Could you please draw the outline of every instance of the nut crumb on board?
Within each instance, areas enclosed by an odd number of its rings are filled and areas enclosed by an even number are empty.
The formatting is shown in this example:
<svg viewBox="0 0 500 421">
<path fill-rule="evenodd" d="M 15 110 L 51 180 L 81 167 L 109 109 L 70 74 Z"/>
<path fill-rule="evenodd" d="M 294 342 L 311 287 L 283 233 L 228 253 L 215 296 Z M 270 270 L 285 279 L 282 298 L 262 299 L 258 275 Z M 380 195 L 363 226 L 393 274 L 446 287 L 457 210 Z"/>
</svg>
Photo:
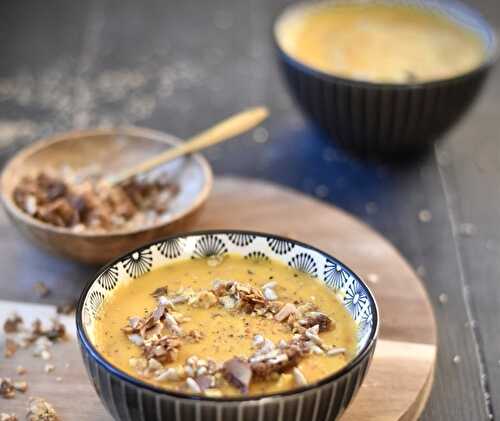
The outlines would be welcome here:
<svg viewBox="0 0 500 421">
<path fill-rule="evenodd" d="M 38 397 L 31 397 L 29 401 L 26 418 L 29 421 L 59 421 L 59 417 L 58 417 L 56 412 L 52 405 L 43 399 Z"/>
<path fill-rule="evenodd" d="M 46 364 L 44 367 L 44 372 L 46 373 L 50 373 L 54 371 L 55 371 L 55 366 L 52 364 Z"/>
<path fill-rule="evenodd" d="M 71 300 L 69 301 L 61 304 L 56 307 L 56 310 L 57 314 L 68 315 L 69 315 L 75 312 L 76 308 L 76 300 Z"/>
<path fill-rule="evenodd" d="M 33 286 L 33 288 L 35 292 L 38 296 L 39 298 L 43 298 L 47 297 L 50 293 L 51 291 L 47 285 L 42 281 L 37 281 Z"/>
<path fill-rule="evenodd" d="M 11 414 L 5 413 L 0 413 L 0 421 L 18 421 L 18 419 L 16 415 L 12 413 Z"/>
<path fill-rule="evenodd" d="M 16 342 L 9 338 L 8 337 L 5 341 L 4 350 L 4 356 L 7 358 L 9 358 L 13 356 L 17 350 L 17 346 Z"/>
<path fill-rule="evenodd" d="M 11 379 L 9 378 L 0 378 L 0 396 L 4 398 L 5 399 L 10 399 L 14 398 L 16 391 Z"/>
<path fill-rule="evenodd" d="M 28 387 L 28 383 L 25 381 L 15 381 L 13 384 L 14 387 L 16 391 L 18 391 L 22 393 L 24 393 L 27 391 Z"/>
<path fill-rule="evenodd" d="M 4 330 L 6 337 L 4 351 L 5 357 L 12 357 L 18 349 L 25 349 L 29 347 L 33 347 L 33 352 L 34 356 L 40 357 L 45 360 L 52 358 L 47 348 L 52 346 L 54 342 L 67 339 L 65 326 L 56 318 L 52 320 L 50 326 L 46 327 L 43 325 L 40 319 L 35 319 L 30 326 L 25 325 L 23 320 L 18 314 L 13 314 L 6 319 L 4 323 Z"/>
</svg>

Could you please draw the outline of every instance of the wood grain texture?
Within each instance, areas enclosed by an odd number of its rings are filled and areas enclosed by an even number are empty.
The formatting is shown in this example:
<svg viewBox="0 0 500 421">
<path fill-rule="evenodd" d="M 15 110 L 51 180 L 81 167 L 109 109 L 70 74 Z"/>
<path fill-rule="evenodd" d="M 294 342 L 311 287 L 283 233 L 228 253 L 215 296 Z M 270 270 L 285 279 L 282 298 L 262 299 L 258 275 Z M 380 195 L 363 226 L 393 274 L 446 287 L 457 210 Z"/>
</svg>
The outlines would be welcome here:
<svg viewBox="0 0 500 421">
<path fill-rule="evenodd" d="M 387 241 L 366 226 L 340 210 L 294 192 L 268 183 L 248 180 L 227 178 L 217 180 L 213 194 L 193 229 L 231 228 L 273 232 L 307 242 L 333 254 L 367 280 L 367 275 L 377 273 L 379 280 L 368 284 L 373 290 L 380 308 L 381 322 L 380 338 L 370 371 L 353 405 L 345 415 L 344 419 L 350 421 L 362 420 L 383 421 L 413 421 L 419 416 L 430 391 L 436 355 L 436 328 L 432 309 L 419 279 L 405 261 Z M 65 362 L 68 354 L 72 363 L 65 376 L 71 379 L 71 387 L 66 389 L 56 383 L 54 390 L 48 380 L 56 377 L 40 372 L 41 360 L 25 357 L 20 353 L 0 370 L 0 376 L 13 374 L 14 368 L 19 362 L 35 373 L 28 378 L 34 383 L 34 391 L 41 394 L 64 412 L 76 409 L 74 404 L 68 404 L 70 394 L 73 387 L 82 394 L 87 405 L 80 418 L 71 417 L 80 420 L 100 419 L 104 410 L 91 399 L 97 399 L 84 374 L 83 366 L 75 356 L 79 354 L 76 341 L 61 346 L 59 357 L 54 357 Z M 22 401 L 9 402 L 9 410 L 22 411 Z M 34 315 L 38 308 L 25 304 L 20 307 Z M 0 316 L 7 312 L 9 305 L 4 303 L 0 308 Z M 315 216 L 305 221 L 306 215 Z"/>
</svg>

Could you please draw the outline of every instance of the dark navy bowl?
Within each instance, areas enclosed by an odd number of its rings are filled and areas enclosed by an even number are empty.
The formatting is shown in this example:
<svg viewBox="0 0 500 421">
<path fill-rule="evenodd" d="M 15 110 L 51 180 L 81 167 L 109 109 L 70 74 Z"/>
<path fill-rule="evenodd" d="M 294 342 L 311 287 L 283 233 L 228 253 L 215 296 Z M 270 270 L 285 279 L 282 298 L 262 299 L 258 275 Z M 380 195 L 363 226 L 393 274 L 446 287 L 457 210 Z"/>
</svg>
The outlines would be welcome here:
<svg viewBox="0 0 500 421">
<path fill-rule="evenodd" d="M 179 420 L 188 421 L 287 421 L 334 421 L 343 413 L 358 391 L 366 374 L 375 350 L 379 324 L 378 309 L 374 298 L 368 287 L 345 265 L 326 253 L 305 244 L 274 235 L 242 231 L 208 231 L 175 236 L 155 242 L 130 252 L 103 268 L 87 285 L 82 293 L 76 313 L 77 335 L 84 362 L 89 376 L 103 404 L 116 420 L 141 421 Z M 113 290 L 123 282 L 133 282 L 146 272 L 169 265 L 181 259 L 201 259 L 212 256 L 220 256 L 227 253 L 235 254 L 254 260 L 271 258 L 310 275 L 336 291 L 344 307 L 349 313 L 358 327 L 356 355 L 346 366 L 329 376 L 314 383 L 285 392 L 259 396 L 230 398 L 213 398 L 165 390 L 146 383 L 120 370 L 99 353 L 93 342 L 93 325 L 101 305 L 113 294 Z"/>
<path fill-rule="evenodd" d="M 292 94 L 307 116 L 334 140 L 344 147 L 359 154 L 384 156 L 407 155 L 426 149 L 462 117 L 472 104 L 497 58 L 497 39 L 493 29 L 480 14 L 469 7 L 454 0 L 383 0 L 383 4 L 409 4 L 428 9 L 442 14 L 479 35 L 486 47 L 486 58 L 480 66 L 467 73 L 452 78 L 418 83 L 397 84 L 360 81 L 324 73 L 298 61 L 284 51 L 280 44 L 277 27 L 287 15 L 311 3 L 301 3 L 290 6 L 277 18 L 274 28 L 274 39 L 281 68 Z M 338 3 L 361 2 L 358 0 L 331 0 Z"/>
</svg>

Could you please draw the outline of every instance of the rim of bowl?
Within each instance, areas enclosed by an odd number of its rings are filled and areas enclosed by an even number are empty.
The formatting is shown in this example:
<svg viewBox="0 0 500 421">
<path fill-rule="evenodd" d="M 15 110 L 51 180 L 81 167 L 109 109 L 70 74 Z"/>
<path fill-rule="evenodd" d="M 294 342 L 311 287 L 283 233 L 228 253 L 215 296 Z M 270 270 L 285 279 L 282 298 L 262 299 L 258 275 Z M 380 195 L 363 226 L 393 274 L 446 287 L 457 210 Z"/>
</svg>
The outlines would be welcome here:
<svg viewBox="0 0 500 421">
<path fill-rule="evenodd" d="M 75 314 L 77 331 L 77 335 L 83 346 L 102 367 L 117 376 L 122 380 L 131 383 L 135 386 L 147 389 L 154 392 L 180 398 L 202 401 L 221 402 L 244 402 L 288 396 L 305 392 L 339 379 L 345 375 L 364 360 L 377 341 L 380 325 L 380 319 L 378 305 L 372 291 L 362 279 L 348 266 L 329 254 L 311 245 L 282 236 L 257 231 L 224 229 L 204 230 L 188 232 L 177 234 L 153 241 L 120 256 L 100 269 L 85 286 L 80 296 Z M 328 376 L 308 385 L 281 392 L 249 396 L 227 397 L 213 397 L 194 395 L 158 387 L 143 381 L 126 373 L 108 361 L 94 346 L 85 332 L 82 315 L 84 302 L 89 290 L 103 272 L 133 253 L 150 247 L 161 242 L 177 238 L 201 235 L 233 234 L 231 233 L 253 235 L 287 241 L 321 254 L 346 268 L 367 291 L 373 316 L 373 324 L 371 329 L 370 336 L 365 345 L 354 358 L 347 363 L 344 367 Z"/>
<path fill-rule="evenodd" d="M 0 177 L 0 200 L 7 210 L 25 223 L 41 229 L 61 234 L 88 238 L 119 237 L 137 234 L 152 230 L 171 224 L 196 211 L 207 200 L 213 185 L 213 175 L 210 165 L 204 156 L 198 153 L 188 154 L 200 167 L 203 173 L 204 181 L 202 189 L 188 207 L 173 214 L 170 220 L 157 222 L 148 226 L 133 229 L 109 231 L 110 232 L 89 231 L 76 232 L 70 228 L 54 226 L 48 223 L 43 222 L 27 214 L 15 204 L 11 196 L 2 187 L 5 183 L 6 174 L 12 166 L 28 157 L 53 144 L 61 142 L 75 140 L 86 137 L 120 135 L 125 135 L 153 140 L 166 145 L 174 146 L 182 141 L 175 136 L 152 129 L 134 126 L 122 126 L 124 127 L 90 129 L 70 131 L 41 139 L 21 150 L 10 159 L 2 170 Z"/>
<path fill-rule="evenodd" d="M 328 0 L 306 1 L 302 0 L 285 7 L 275 18 L 272 28 L 273 42 L 280 55 L 292 65 L 313 76 L 344 85 L 369 87 L 381 89 L 393 89 L 406 90 L 417 89 L 452 83 L 465 79 L 489 69 L 497 62 L 500 57 L 499 38 L 496 30 L 479 11 L 468 5 L 457 0 L 447 0 L 441 3 L 442 11 L 427 0 L 381 0 L 377 3 L 411 5 L 436 11 L 442 15 L 446 16 L 442 10 L 450 10 L 453 6 L 460 7 L 462 11 L 480 21 L 492 40 L 491 47 L 480 65 L 475 67 L 468 71 L 451 77 L 418 82 L 404 83 L 381 82 L 350 78 L 322 71 L 300 61 L 284 50 L 278 32 L 279 23 L 291 12 L 304 8 L 311 8 L 326 4 L 364 4 L 365 0 Z M 456 23 L 461 27 L 468 28 L 466 24 Z M 484 37 L 481 37 L 483 44 L 487 47 Z"/>
</svg>

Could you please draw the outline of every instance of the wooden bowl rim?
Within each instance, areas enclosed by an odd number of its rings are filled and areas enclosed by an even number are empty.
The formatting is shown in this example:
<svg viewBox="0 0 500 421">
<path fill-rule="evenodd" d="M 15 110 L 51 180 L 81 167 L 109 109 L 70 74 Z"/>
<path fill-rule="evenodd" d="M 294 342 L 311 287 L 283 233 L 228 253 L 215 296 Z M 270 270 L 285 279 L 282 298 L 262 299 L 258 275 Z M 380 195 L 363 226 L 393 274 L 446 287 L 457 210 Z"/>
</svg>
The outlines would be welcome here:
<svg viewBox="0 0 500 421">
<path fill-rule="evenodd" d="M 173 135 L 148 128 L 133 126 L 122 126 L 124 127 L 74 130 L 43 138 L 22 149 L 7 162 L 0 176 L 0 200 L 8 212 L 14 217 L 29 225 L 45 231 L 77 237 L 92 238 L 102 238 L 123 237 L 154 230 L 171 224 L 180 220 L 199 209 L 208 198 L 213 186 L 213 175 L 211 167 L 207 160 L 200 154 L 196 153 L 190 155 L 201 168 L 204 176 L 204 186 L 200 193 L 193 199 L 193 203 L 185 209 L 173 214 L 171 219 L 165 222 L 159 222 L 145 227 L 121 231 L 99 232 L 76 232 L 70 228 L 59 227 L 40 221 L 21 210 L 14 202 L 10 194 L 6 192 L 6 180 L 7 176 L 15 165 L 21 165 L 24 160 L 47 147 L 57 143 L 70 141 L 85 137 L 126 135 L 130 136 L 141 137 L 171 145 L 176 145 L 182 141 Z"/>
</svg>

